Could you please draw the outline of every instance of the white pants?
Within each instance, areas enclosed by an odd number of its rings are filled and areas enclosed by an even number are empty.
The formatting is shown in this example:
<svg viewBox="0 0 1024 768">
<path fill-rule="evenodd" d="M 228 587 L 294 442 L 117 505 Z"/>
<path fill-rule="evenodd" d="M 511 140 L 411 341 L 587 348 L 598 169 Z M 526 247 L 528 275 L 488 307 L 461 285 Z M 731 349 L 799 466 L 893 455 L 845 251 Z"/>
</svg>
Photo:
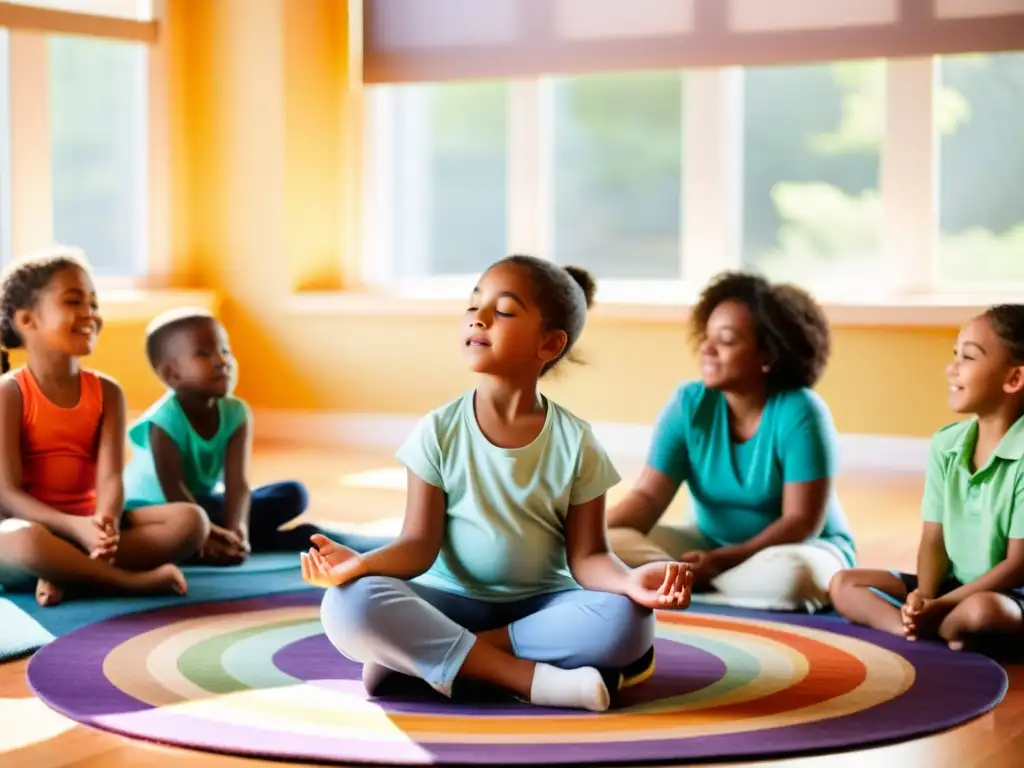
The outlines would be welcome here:
<svg viewBox="0 0 1024 768">
<path fill-rule="evenodd" d="M 803 610 L 812 613 L 828 606 L 828 587 L 833 575 L 847 565 L 835 545 L 822 541 L 812 541 L 803 543 L 772 546 L 757 553 L 739 565 L 718 575 L 711 582 L 712 591 L 694 594 L 694 601 L 757 609 L 786 611 Z M 615 554 L 629 566 L 634 567 L 661 560 L 676 560 L 688 551 L 714 548 L 695 526 L 678 527 L 658 525 L 647 536 L 632 528 L 614 528 L 609 531 L 609 542 Z"/>
</svg>

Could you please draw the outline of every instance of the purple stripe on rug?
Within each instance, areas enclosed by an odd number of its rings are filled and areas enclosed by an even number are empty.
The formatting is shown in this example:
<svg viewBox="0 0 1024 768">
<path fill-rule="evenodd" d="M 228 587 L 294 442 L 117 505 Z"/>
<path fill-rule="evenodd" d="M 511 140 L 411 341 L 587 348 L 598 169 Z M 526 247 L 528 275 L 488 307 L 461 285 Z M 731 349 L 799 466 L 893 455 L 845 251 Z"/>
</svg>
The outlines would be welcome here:
<svg viewBox="0 0 1024 768">
<path fill-rule="evenodd" d="M 657 674 L 643 685 L 638 687 L 630 698 L 631 706 L 699 690 L 720 680 L 727 673 L 724 662 L 712 654 L 694 647 L 674 642 L 658 640 L 656 662 Z M 340 655 L 323 634 L 299 640 L 284 647 L 273 656 L 273 664 L 281 671 L 301 680 L 315 682 L 346 680 L 361 680 L 361 665 Z M 389 713 L 427 714 L 437 712 L 439 706 L 445 706 L 445 712 L 455 716 L 521 716 L 524 712 L 523 705 L 491 706 L 483 708 L 477 704 L 468 704 L 455 701 L 444 703 L 438 695 L 427 699 L 390 699 L 379 703 Z M 565 715 L 565 710 L 541 708 L 529 708 L 532 716 Z"/>
</svg>

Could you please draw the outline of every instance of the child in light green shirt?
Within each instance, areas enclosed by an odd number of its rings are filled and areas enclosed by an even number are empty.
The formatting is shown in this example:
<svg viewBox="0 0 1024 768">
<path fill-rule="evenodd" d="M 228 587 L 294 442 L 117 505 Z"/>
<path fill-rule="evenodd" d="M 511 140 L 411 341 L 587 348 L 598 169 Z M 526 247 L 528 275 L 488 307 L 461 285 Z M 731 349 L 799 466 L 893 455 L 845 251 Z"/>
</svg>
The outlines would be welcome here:
<svg viewBox="0 0 1024 768">
<path fill-rule="evenodd" d="M 610 553 L 605 534 L 605 496 L 620 477 L 587 423 L 540 392 L 540 378 L 569 355 L 583 330 L 595 283 L 585 271 L 526 256 L 511 256 L 487 269 L 472 292 L 463 319 L 462 351 L 478 382 L 474 389 L 424 417 L 397 455 L 407 469 L 408 499 L 402 533 L 395 542 L 361 556 L 337 542 L 317 537 L 315 548 L 301 557 L 305 581 L 327 589 L 320 612 L 326 635 L 341 654 L 364 663 L 363 681 L 370 695 L 380 695 L 390 683 L 421 681 L 444 695 L 456 695 L 456 684 L 477 683 L 539 705 L 604 711 L 615 693 L 650 677 L 654 663 L 654 608 L 687 607 L 692 579 L 687 565 L 667 560 L 629 569 Z"/>
<path fill-rule="evenodd" d="M 1024 343 L 1024 305 L 1000 305 L 971 320 L 959 333 L 954 359 L 947 368 L 949 401 L 954 412 L 974 414 L 973 418 L 943 428 L 933 436 L 922 504 L 923 532 L 919 548 L 917 575 L 860 569 L 841 572 L 834 579 L 829 592 L 838 611 L 849 620 L 915 639 L 936 635 L 957 651 L 969 643 L 995 640 L 997 649 L 1009 636 L 1018 639 L 1024 634 Z"/>
</svg>

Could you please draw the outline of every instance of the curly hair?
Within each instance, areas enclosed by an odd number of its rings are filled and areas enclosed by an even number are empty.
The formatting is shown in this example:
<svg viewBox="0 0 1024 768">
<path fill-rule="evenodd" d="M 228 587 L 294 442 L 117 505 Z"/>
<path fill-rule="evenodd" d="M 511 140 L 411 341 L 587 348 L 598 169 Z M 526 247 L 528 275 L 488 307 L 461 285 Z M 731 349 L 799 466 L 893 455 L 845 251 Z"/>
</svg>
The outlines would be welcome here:
<svg viewBox="0 0 1024 768">
<path fill-rule="evenodd" d="M 996 335 L 1005 346 L 1014 362 L 1024 362 L 1024 304 L 1003 304 L 990 307 L 983 315 L 984 318 Z"/>
<path fill-rule="evenodd" d="M 822 309 L 809 293 L 791 284 L 772 284 L 760 275 L 744 272 L 725 272 L 715 277 L 704 289 L 690 316 L 691 336 L 697 345 L 705 337 L 708 319 L 719 304 L 730 300 L 746 304 L 754 319 L 757 346 L 770 360 L 770 369 L 766 375 L 768 388 L 774 392 L 815 386 L 825 368 L 831 349 L 830 327 Z"/>
<path fill-rule="evenodd" d="M 561 354 L 556 358 L 546 363 L 540 374 L 546 374 L 565 358 L 574 359 L 571 353 L 585 325 L 588 310 L 592 304 L 596 290 L 596 281 L 588 271 L 580 267 L 568 266 L 564 267 L 536 257 L 518 254 L 509 256 L 495 263 L 489 269 L 504 264 L 511 264 L 528 271 L 534 297 L 543 319 L 545 330 L 560 330 L 566 332 L 567 342 Z"/>
<path fill-rule="evenodd" d="M 19 310 L 33 308 L 39 296 L 56 274 L 70 268 L 77 268 L 91 275 L 90 269 L 82 251 L 73 248 L 59 247 L 40 253 L 22 258 L 9 265 L 0 278 L 0 350 L 0 370 L 7 372 L 10 366 L 7 350 L 23 347 L 24 341 L 15 326 L 14 317 Z"/>
</svg>

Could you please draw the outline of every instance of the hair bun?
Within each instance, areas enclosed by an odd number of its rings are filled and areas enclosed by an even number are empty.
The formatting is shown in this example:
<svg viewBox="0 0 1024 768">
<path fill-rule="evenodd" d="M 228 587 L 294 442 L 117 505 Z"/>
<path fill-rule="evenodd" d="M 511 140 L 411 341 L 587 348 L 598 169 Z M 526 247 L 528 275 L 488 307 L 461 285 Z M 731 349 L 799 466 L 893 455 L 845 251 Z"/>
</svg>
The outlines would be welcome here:
<svg viewBox="0 0 1024 768">
<path fill-rule="evenodd" d="M 587 270 L 583 268 L 575 266 L 566 266 L 565 270 L 581 288 L 584 294 L 587 307 L 591 307 L 596 291 L 596 281 L 592 274 Z"/>
</svg>

